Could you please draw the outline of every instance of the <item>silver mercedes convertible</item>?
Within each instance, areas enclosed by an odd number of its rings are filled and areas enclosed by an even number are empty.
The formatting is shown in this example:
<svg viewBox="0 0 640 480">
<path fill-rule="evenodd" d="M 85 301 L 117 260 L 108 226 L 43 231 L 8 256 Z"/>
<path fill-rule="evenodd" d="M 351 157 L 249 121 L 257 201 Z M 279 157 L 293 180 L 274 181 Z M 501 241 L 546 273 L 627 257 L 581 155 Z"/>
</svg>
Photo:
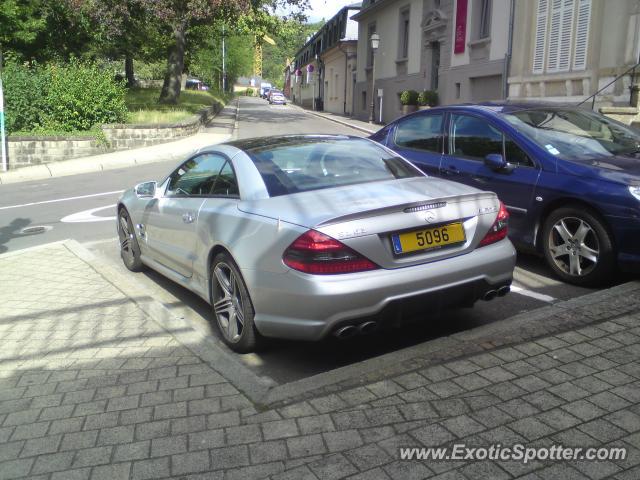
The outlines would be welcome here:
<svg viewBox="0 0 640 480">
<path fill-rule="evenodd" d="M 135 272 L 148 266 L 191 290 L 209 302 L 224 341 L 236 352 L 252 352 L 264 337 L 317 340 L 331 334 L 342 338 L 371 331 L 408 314 L 430 313 L 449 306 L 470 306 L 480 299 L 488 300 L 508 293 L 515 264 L 515 251 L 507 236 L 508 213 L 495 194 L 441 179 L 428 177 L 401 156 L 370 140 L 349 136 L 301 135 L 248 139 L 207 147 L 193 154 L 161 182 L 144 182 L 125 192 L 118 203 L 118 231 L 124 265 Z"/>
</svg>

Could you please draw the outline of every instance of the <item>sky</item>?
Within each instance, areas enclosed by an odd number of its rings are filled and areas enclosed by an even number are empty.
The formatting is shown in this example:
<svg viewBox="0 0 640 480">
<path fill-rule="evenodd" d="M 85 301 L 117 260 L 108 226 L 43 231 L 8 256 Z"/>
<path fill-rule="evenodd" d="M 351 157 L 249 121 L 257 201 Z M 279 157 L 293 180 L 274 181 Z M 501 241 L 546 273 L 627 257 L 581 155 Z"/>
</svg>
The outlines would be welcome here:
<svg viewBox="0 0 640 480">
<path fill-rule="evenodd" d="M 356 2 L 358 0 L 309 0 L 310 7 L 306 12 L 309 22 L 315 22 L 324 18 L 327 20 L 334 16 L 342 7 Z"/>
</svg>

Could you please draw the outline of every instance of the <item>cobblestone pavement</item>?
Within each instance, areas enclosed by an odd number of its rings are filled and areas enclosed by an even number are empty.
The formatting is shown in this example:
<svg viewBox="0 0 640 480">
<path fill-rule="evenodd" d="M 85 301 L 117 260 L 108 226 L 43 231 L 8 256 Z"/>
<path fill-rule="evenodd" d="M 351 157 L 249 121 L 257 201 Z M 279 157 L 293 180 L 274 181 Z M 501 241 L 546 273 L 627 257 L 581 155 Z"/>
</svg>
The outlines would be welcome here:
<svg viewBox="0 0 640 480">
<path fill-rule="evenodd" d="M 0 479 L 125 479 L 170 478 L 193 479 L 370 479 L 539 479 L 610 478 L 630 480 L 640 479 L 640 313 L 625 313 L 606 319 L 606 297 L 593 309 L 601 312 L 598 322 L 528 342 L 493 349 L 452 362 L 417 370 L 275 408 L 258 408 L 221 375 L 175 338 L 178 332 L 164 330 L 121 291 L 61 243 L 19 253 L 0 256 Z M 625 460 L 592 462 L 438 461 L 399 461 L 399 447 L 450 445 L 457 443 L 488 447 L 491 443 L 537 447 L 553 445 L 626 447 L 628 454 Z"/>
</svg>

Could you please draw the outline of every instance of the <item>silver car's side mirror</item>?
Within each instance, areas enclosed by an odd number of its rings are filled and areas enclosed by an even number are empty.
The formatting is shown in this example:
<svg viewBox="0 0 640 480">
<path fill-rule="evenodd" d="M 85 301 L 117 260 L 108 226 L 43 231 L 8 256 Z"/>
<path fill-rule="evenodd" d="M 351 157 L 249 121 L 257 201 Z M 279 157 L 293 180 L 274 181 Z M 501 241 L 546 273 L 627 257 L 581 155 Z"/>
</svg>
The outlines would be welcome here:
<svg viewBox="0 0 640 480">
<path fill-rule="evenodd" d="M 136 185 L 134 190 L 138 198 L 143 198 L 154 197 L 157 185 L 157 182 L 153 181 L 148 182 L 144 182 Z"/>
</svg>

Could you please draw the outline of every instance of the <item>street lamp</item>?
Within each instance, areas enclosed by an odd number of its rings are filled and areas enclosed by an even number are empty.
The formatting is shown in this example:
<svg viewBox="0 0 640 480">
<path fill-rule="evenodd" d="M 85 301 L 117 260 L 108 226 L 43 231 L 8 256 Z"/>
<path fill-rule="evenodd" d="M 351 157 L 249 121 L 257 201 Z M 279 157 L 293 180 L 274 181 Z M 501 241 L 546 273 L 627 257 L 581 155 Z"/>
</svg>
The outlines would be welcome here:
<svg viewBox="0 0 640 480">
<path fill-rule="evenodd" d="M 374 123 L 375 121 L 375 71 L 375 55 L 379 45 L 380 38 L 377 33 L 373 33 L 370 38 L 372 51 L 372 70 L 371 93 L 371 97 L 370 110 L 369 123 Z"/>
</svg>

